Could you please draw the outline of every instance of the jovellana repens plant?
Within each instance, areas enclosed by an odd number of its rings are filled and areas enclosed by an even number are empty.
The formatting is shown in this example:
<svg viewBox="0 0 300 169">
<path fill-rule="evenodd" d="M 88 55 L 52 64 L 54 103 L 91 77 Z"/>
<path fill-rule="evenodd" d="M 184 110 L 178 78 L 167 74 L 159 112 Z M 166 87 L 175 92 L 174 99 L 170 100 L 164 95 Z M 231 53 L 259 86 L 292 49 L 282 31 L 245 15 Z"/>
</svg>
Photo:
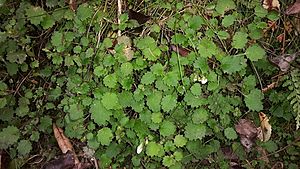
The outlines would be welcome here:
<svg viewBox="0 0 300 169">
<path fill-rule="evenodd" d="M 223 150 L 229 147 L 238 157 L 240 165 L 246 167 L 271 166 L 278 160 L 291 169 L 299 164 L 299 141 L 289 144 L 299 137 L 300 113 L 300 69 L 292 63 L 288 71 L 282 72 L 267 59 L 270 55 L 281 55 L 283 48 L 286 53 L 294 53 L 298 50 L 299 38 L 294 36 L 294 29 L 285 35 L 290 44 L 283 47 L 276 37 L 285 31 L 287 24 L 293 22 L 281 12 L 265 9 L 259 0 L 245 1 L 221 0 L 194 2 L 157 0 L 140 3 L 129 0 L 119 19 L 121 23 L 117 24 L 117 6 L 115 1 L 77 1 L 77 9 L 71 9 L 63 0 L 29 1 L 5 1 L 0 1 L 0 61 L 1 67 L 0 96 L 0 149 L 5 150 L 16 166 L 25 167 L 29 165 L 28 159 L 36 155 L 44 157 L 43 164 L 59 151 L 53 138 L 52 123 L 56 123 L 74 143 L 76 151 L 83 151 L 84 146 L 93 152 L 92 156 L 99 160 L 100 168 L 163 168 L 228 168 L 232 159 L 228 159 Z M 270 122 L 273 126 L 271 139 L 266 143 L 256 143 L 270 154 L 268 163 L 259 157 L 264 155 L 256 149 L 246 152 L 240 142 L 234 126 L 240 118 L 248 118 L 259 124 L 258 113 L 262 111 L 270 117 Z M 277 87 L 265 92 L 261 90 L 276 80 Z M 131 15 L 129 9 L 140 12 L 140 18 Z M 285 151 L 277 151 L 286 146 Z M 121 30 L 121 37 L 116 33 Z M 300 62 L 297 57 L 294 62 Z"/>
</svg>

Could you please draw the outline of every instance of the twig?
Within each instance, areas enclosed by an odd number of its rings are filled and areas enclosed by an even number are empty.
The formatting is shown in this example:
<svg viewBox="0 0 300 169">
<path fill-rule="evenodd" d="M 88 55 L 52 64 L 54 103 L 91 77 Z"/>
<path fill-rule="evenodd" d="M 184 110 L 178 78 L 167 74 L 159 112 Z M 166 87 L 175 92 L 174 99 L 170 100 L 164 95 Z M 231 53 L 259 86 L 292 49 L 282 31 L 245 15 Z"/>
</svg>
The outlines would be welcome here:
<svg viewBox="0 0 300 169">
<path fill-rule="evenodd" d="M 21 86 L 31 73 L 33 71 L 31 70 L 22 80 L 17 87 L 14 93 L 14 97 L 16 94 L 19 90 L 19 89 Z"/>
<path fill-rule="evenodd" d="M 262 91 L 263 87 L 262 82 L 257 70 L 255 66 L 251 60 L 250 61 L 250 62 L 256 75 L 260 85 Z"/>
<path fill-rule="evenodd" d="M 118 0 L 118 25 L 122 24 L 121 23 L 120 17 L 122 13 L 122 0 Z M 121 36 L 121 30 L 118 30 L 117 35 L 120 36 Z"/>
</svg>

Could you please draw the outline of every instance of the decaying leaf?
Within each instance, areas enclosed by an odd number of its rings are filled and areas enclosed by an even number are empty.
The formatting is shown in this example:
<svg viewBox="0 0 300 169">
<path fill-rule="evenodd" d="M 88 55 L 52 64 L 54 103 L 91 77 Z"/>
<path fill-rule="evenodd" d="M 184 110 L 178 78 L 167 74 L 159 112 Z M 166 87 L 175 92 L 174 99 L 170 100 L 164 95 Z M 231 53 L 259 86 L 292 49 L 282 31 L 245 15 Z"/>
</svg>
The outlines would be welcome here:
<svg viewBox="0 0 300 169">
<path fill-rule="evenodd" d="M 117 43 L 120 44 L 124 44 L 125 46 L 123 50 L 124 54 L 126 57 L 128 61 L 132 59 L 134 54 L 134 52 L 131 47 L 132 46 L 132 42 L 130 38 L 127 36 L 121 36 L 117 38 Z"/>
<path fill-rule="evenodd" d="M 64 135 L 63 130 L 54 123 L 53 122 L 53 127 L 54 135 L 62 152 L 65 153 L 69 152 L 67 151 L 74 152 L 73 146 L 72 145 L 68 138 Z"/>
<path fill-rule="evenodd" d="M 251 121 L 247 119 L 240 119 L 238 123 L 238 124 L 235 125 L 235 128 L 238 134 L 243 135 L 249 138 L 256 138 L 257 136 L 257 132 L 258 132 L 256 127 L 254 123 Z"/>
<path fill-rule="evenodd" d="M 297 0 L 297 1 L 286 9 L 285 14 L 287 15 L 291 15 L 295 14 L 300 13 L 300 0 Z"/>
<path fill-rule="evenodd" d="M 238 123 L 238 124 L 235 125 L 235 128 L 240 137 L 241 144 L 245 147 L 246 151 L 249 152 L 251 148 L 254 144 L 258 133 L 257 128 L 253 122 L 247 119 L 240 119 Z"/>
<path fill-rule="evenodd" d="M 279 67 L 281 71 L 285 72 L 289 70 L 290 66 L 291 63 L 300 55 L 300 51 L 297 52 L 293 54 L 286 54 L 275 57 L 268 57 L 269 61 L 274 64 L 278 67 Z"/>
<path fill-rule="evenodd" d="M 258 134 L 258 138 L 262 141 L 266 142 L 267 141 L 270 139 L 272 130 L 272 126 L 269 123 L 269 118 L 262 112 L 259 113 L 260 123 L 260 130 L 258 127 L 259 132 Z"/>
<path fill-rule="evenodd" d="M 280 5 L 279 0 L 263 0 L 263 8 L 267 9 L 268 10 L 278 9 L 279 10 L 280 9 Z"/>
<path fill-rule="evenodd" d="M 64 135 L 63 130 L 54 123 L 53 122 L 53 127 L 54 135 L 56 139 L 61 150 L 64 154 L 68 152 L 69 151 L 73 153 L 75 161 L 75 165 L 80 163 L 76 155 L 73 147 L 69 139 Z"/>
<path fill-rule="evenodd" d="M 77 5 L 76 0 L 69 0 L 68 4 L 69 2 L 69 7 L 72 11 L 76 11 L 77 7 Z"/>
<path fill-rule="evenodd" d="M 284 167 L 283 163 L 281 162 L 276 162 L 272 167 L 271 169 L 283 169 Z"/>
<path fill-rule="evenodd" d="M 75 167 L 75 163 L 74 154 L 72 152 L 68 151 L 67 153 L 61 156 L 57 159 L 55 159 L 46 163 L 42 168 L 43 169 L 71 169 Z"/>
<path fill-rule="evenodd" d="M 128 16 L 129 20 L 130 19 L 136 20 L 139 24 L 143 24 L 147 22 L 150 18 L 150 16 L 147 16 L 139 12 L 137 12 L 131 9 L 129 9 Z"/>
<path fill-rule="evenodd" d="M 178 46 L 172 45 L 170 45 L 171 50 L 175 52 L 180 54 L 180 55 L 184 57 L 187 56 L 190 52 L 190 51 L 184 48 Z"/>
</svg>

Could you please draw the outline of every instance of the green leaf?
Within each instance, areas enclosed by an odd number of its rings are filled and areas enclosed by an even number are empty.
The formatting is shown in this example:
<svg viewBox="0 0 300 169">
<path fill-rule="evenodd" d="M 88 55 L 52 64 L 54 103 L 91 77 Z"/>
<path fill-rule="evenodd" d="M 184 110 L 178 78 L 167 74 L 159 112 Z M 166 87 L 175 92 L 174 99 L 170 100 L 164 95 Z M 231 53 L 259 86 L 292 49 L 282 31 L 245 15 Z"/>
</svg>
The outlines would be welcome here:
<svg viewBox="0 0 300 169">
<path fill-rule="evenodd" d="M 265 50 L 263 48 L 256 44 L 255 44 L 251 46 L 246 50 L 246 56 L 252 61 L 258 61 L 258 60 L 263 58 L 266 54 Z"/>
<path fill-rule="evenodd" d="M 197 30 L 205 23 L 205 21 L 202 17 L 198 16 L 194 16 L 188 20 L 188 24 L 189 28 L 190 28 L 196 31 Z"/>
<path fill-rule="evenodd" d="M 158 123 L 162 122 L 163 117 L 162 113 L 158 112 L 160 113 L 152 113 L 151 115 L 151 119 L 153 122 L 154 123 Z"/>
<path fill-rule="evenodd" d="M 29 154 L 32 149 L 32 145 L 30 141 L 26 140 L 21 140 L 18 144 L 17 151 L 18 149 L 18 154 L 22 156 Z"/>
<path fill-rule="evenodd" d="M 123 63 L 120 68 L 121 71 L 123 75 L 127 76 L 132 74 L 133 71 L 133 67 L 131 63 L 127 62 L 125 63 Z"/>
<path fill-rule="evenodd" d="M 187 141 L 187 140 L 184 136 L 180 135 L 176 135 L 174 140 L 174 144 L 178 147 L 182 147 L 186 145 Z"/>
<path fill-rule="evenodd" d="M 250 94 L 246 95 L 244 99 L 245 102 L 247 107 L 251 110 L 255 111 L 259 111 L 263 109 L 263 104 L 262 99 L 264 98 L 263 95 L 260 90 L 256 89 L 252 89 L 254 90 L 251 90 Z"/>
<path fill-rule="evenodd" d="M 4 108 L 6 106 L 7 102 L 6 98 L 0 98 L 0 109 Z"/>
<path fill-rule="evenodd" d="M 172 38 L 171 43 L 174 44 L 185 44 L 183 43 L 188 40 L 187 39 L 185 36 L 186 35 L 180 34 L 179 33 L 172 36 Z"/>
<path fill-rule="evenodd" d="M 201 52 L 199 52 L 202 57 L 206 57 L 209 58 L 218 53 L 218 48 L 214 42 L 213 41 L 206 38 L 205 38 L 201 40 L 198 46 L 198 50 Z"/>
<path fill-rule="evenodd" d="M 207 110 L 206 110 L 203 108 L 199 108 L 195 110 L 192 116 L 192 119 L 193 123 L 198 124 L 204 123 L 208 118 L 208 114 Z"/>
<path fill-rule="evenodd" d="M 105 127 L 103 128 L 102 129 L 98 131 L 97 136 L 97 140 L 99 141 L 101 145 L 109 145 L 112 140 L 113 136 L 113 134 L 110 128 Z"/>
<path fill-rule="evenodd" d="M 51 41 L 52 45 L 58 47 L 62 45 L 62 42 L 63 34 L 57 31 L 55 31 L 52 36 Z"/>
<path fill-rule="evenodd" d="M 236 7 L 236 6 L 233 0 L 219 0 L 217 1 L 216 10 L 217 12 L 223 15 L 226 11 L 228 11 L 232 9 L 235 9 Z"/>
<path fill-rule="evenodd" d="M 5 58 L 11 62 L 14 62 L 20 64 L 21 64 L 26 60 L 27 56 L 25 52 L 15 52 L 13 53 L 8 53 L 7 56 L 7 58 Z"/>
<path fill-rule="evenodd" d="M 163 149 L 163 146 L 154 142 L 149 142 L 147 145 L 146 150 L 146 154 L 151 157 L 155 156 L 159 156 L 160 151 L 164 150 Z"/>
<path fill-rule="evenodd" d="M 164 84 L 166 84 L 168 86 L 172 86 L 176 87 L 178 84 L 179 76 L 178 78 L 178 73 L 174 71 L 166 73 L 165 77 L 163 79 Z"/>
<path fill-rule="evenodd" d="M 93 10 L 90 8 L 89 7 L 87 3 L 84 3 L 80 5 L 77 10 L 77 15 L 80 20 L 83 21 L 89 18 L 93 15 Z"/>
<path fill-rule="evenodd" d="M 147 72 L 142 76 L 141 83 L 147 85 L 151 84 L 155 81 L 155 77 L 153 73 L 151 72 Z"/>
<path fill-rule="evenodd" d="M 91 117 L 94 121 L 97 124 L 101 126 L 101 125 L 105 125 L 108 120 L 109 122 L 110 117 L 112 114 L 113 113 L 105 108 L 100 100 L 94 100 L 93 103 L 90 108 Z"/>
<path fill-rule="evenodd" d="M 14 126 L 8 126 L 7 128 L 3 128 L 1 132 L 0 133 L 0 149 L 6 149 L 10 147 L 12 145 L 17 142 L 20 137 L 20 133 L 18 128 Z"/>
<path fill-rule="evenodd" d="M 117 95 L 114 93 L 106 93 L 102 96 L 102 100 L 101 101 L 104 107 L 109 110 L 114 109 L 118 109 L 120 107 Z"/>
<path fill-rule="evenodd" d="M 206 132 L 206 126 L 203 124 L 197 124 L 197 125 L 192 123 L 188 123 L 186 127 L 185 128 L 185 137 L 189 139 L 189 140 L 193 140 L 200 139 L 200 140 L 205 136 Z"/>
<path fill-rule="evenodd" d="M 168 112 L 172 110 L 176 107 L 177 101 L 177 100 L 176 96 L 172 95 L 167 95 L 165 96 L 164 96 L 161 103 L 162 107 L 162 109 L 166 112 Z"/>
<path fill-rule="evenodd" d="M 110 74 L 106 76 L 105 77 L 103 80 L 104 85 L 110 88 L 115 88 L 117 85 L 117 77 L 115 73 L 114 74 Z"/>
<path fill-rule="evenodd" d="M 231 56 L 224 56 L 226 57 L 222 57 L 220 61 L 221 63 L 221 67 L 225 73 L 231 74 L 237 72 L 241 71 L 242 69 L 246 68 L 247 64 L 246 66 L 246 60 L 245 58 L 241 56 L 237 56 L 233 57 Z"/>
<path fill-rule="evenodd" d="M 201 87 L 199 83 L 195 83 L 191 88 L 192 89 L 190 89 L 192 94 L 196 96 L 200 96 L 202 92 Z"/>
<path fill-rule="evenodd" d="M 55 25 L 55 21 L 52 16 L 48 15 L 46 15 L 46 16 L 41 23 L 41 24 L 43 28 L 44 29 L 48 29 L 54 26 Z"/>
<path fill-rule="evenodd" d="M 161 107 L 161 103 L 160 105 L 162 97 L 162 92 L 156 91 L 154 91 L 154 92 L 150 94 L 147 98 L 147 105 L 150 109 L 151 110 L 154 112 L 159 112 Z"/>
<path fill-rule="evenodd" d="M 176 163 L 175 159 L 173 158 L 175 157 L 169 156 L 164 156 L 163 159 L 163 165 L 169 167 L 170 167 Z"/>
<path fill-rule="evenodd" d="M 152 71 L 154 75 L 158 76 L 162 76 L 164 73 L 164 67 L 161 65 L 163 64 L 157 63 L 152 66 L 151 67 L 151 71 Z"/>
<path fill-rule="evenodd" d="M 161 125 L 159 130 L 161 135 L 164 136 L 169 136 L 175 133 L 176 129 L 176 127 L 173 123 L 173 122 L 165 120 L 164 120 Z"/>
<path fill-rule="evenodd" d="M 224 131 L 224 134 L 227 139 L 232 140 L 237 139 L 238 136 L 237 135 L 235 130 L 231 127 L 228 127 L 230 128 L 226 128 Z"/>
<path fill-rule="evenodd" d="M 83 109 L 82 105 L 78 104 L 72 104 L 68 107 L 70 107 L 68 111 L 69 113 L 70 119 L 73 120 L 77 120 L 83 118 Z"/>
<path fill-rule="evenodd" d="M 234 15 L 228 15 L 224 16 L 224 17 L 222 21 L 222 24 L 224 27 L 228 27 L 232 25 L 233 25 L 233 24 L 236 19 Z"/>
<path fill-rule="evenodd" d="M 26 9 L 26 11 L 27 19 L 34 25 L 36 26 L 40 24 L 43 20 L 46 15 L 45 15 L 46 13 L 43 8 L 36 6 L 38 7 L 31 6 L 30 5 L 28 9 Z"/>
<path fill-rule="evenodd" d="M 39 128 L 39 132 L 40 131 L 46 132 L 45 131 L 49 130 L 49 127 L 51 130 L 52 125 L 52 121 L 51 116 L 50 118 L 47 114 L 46 116 L 40 118 L 40 123 L 38 127 Z"/>
<path fill-rule="evenodd" d="M 262 146 L 263 148 L 267 149 L 268 152 L 273 153 L 278 149 L 278 147 L 276 143 L 274 141 L 270 140 L 268 141 L 263 143 Z"/>
<path fill-rule="evenodd" d="M 18 65 L 15 63 L 6 63 L 6 65 L 7 71 L 10 76 L 12 76 L 16 74 L 17 74 L 18 69 Z"/>
<path fill-rule="evenodd" d="M 240 49 L 244 48 L 248 41 L 247 36 L 248 38 L 248 34 L 243 32 L 236 32 L 233 37 L 232 47 L 237 48 L 235 49 Z"/>
<path fill-rule="evenodd" d="M 157 46 L 155 41 L 152 37 L 148 36 L 145 37 L 140 39 L 136 41 L 136 46 L 140 49 L 142 50 L 143 54 L 148 60 L 153 61 L 157 60 L 160 55 L 161 55 L 161 51 Z"/>
</svg>

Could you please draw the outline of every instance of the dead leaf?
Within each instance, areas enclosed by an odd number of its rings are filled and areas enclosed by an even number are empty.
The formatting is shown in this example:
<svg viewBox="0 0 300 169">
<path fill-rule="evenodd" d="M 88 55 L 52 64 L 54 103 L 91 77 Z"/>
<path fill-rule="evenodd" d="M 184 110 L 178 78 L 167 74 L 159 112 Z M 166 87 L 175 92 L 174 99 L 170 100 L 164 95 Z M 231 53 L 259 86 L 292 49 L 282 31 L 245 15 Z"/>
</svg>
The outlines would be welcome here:
<svg viewBox="0 0 300 169">
<path fill-rule="evenodd" d="M 265 142 L 269 140 L 271 136 L 272 128 L 272 127 L 269 123 L 269 118 L 262 112 L 259 113 L 260 123 L 260 127 L 261 131 L 259 133 L 258 137 L 261 141 Z"/>
<path fill-rule="evenodd" d="M 69 7 L 73 12 L 76 11 L 77 7 L 77 5 L 76 0 L 69 0 Z"/>
<path fill-rule="evenodd" d="M 240 141 L 243 146 L 245 147 L 247 152 L 249 152 L 251 148 L 254 144 L 258 133 L 257 128 L 253 122 L 247 119 L 240 119 L 238 123 L 238 124 L 235 125 L 235 128 L 240 137 Z"/>
<path fill-rule="evenodd" d="M 251 121 L 247 119 L 240 119 L 238 123 L 238 124 L 235 125 L 235 128 L 237 132 L 241 135 L 243 135 L 249 138 L 253 138 L 257 137 L 257 129 L 254 123 Z"/>
<path fill-rule="evenodd" d="M 278 9 L 279 11 L 280 7 L 280 4 L 278 0 L 263 0 L 263 8 L 264 8 L 268 10 Z"/>
<path fill-rule="evenodd" d="M 285 72 L 289 70 L 290 66 L 291 63 L 300 55 L 300 51 L 297 52 L 293 54 L 286 54 L 275 57 L 268 57 L 269 61 L 274 64 L 278 67 L 279 67 L 281 71 Z"/>
<path fill-rule="evenodd" d="M 136 20 L 139 24 L 143 24 L 147 22 L 150 18 L 150 16 L 147 16 L 139 12 L 137 12 L 131 9 L 129 9 L 128 16 L 129 19 Z"/>
<path fill-rule="evenodd" d="M 285 34 L 283 33 L 281 34 L 276 37 L 277 41 L 281 43 L 282 42 L 284 41 Z"/>
<path fill-rule="evenodd" d="M 271 169 L 283 169 L 284 167 L 283 163 L 281 162 L 276 162 L 272 167 Z"/>
<path fill-rule="evenodd" d="M 285 14 L 287 15 L 291 15 L 295 14 L 300 13 L 300 0 L 297 0 L 297 1 L 286 9 Z"/>
<path fill-rule="evenodd" d="M 132 45 L 132 40 L 127 36 L 121 36 L 117 38 L 117 43 L 120 44 L 124 44 L 125 46 L 123 50 L 124 54 L 129 62 L 133 57 L 134 53 L 134 52 L 131 47 Z"/>
<path fill-rule="evenodd" d="M 175 52 L 180 54 L 180 55 L 184 57 L 188 55 L 190 52 L 190 51 L 186 49 L 179 46 L 171 45 L 170 46 L 171 50 Z"/>
<path fill-rule="evenodd" d="M 68 151 L 67 153 L 61 156 L 57 159 L 47 162 L 42 168 L 43 169 L 71 169 L 75 167 L 75 163 L 74 154 L 72 152 Z"/>
<path fill-rule="evenodd" d="M 73 153 L 75 161 L 75 165 L 79 163 L 80 163 L 78 158 L 77 157 L 73 147 L 69 139 L 64 135 L 63 130 L 54 123 L 53 122 L 53 127 L 54 135 L 56 139 L 61 150 L 64 154 L 68 152 L 69 151 Z"/>
</svg>

